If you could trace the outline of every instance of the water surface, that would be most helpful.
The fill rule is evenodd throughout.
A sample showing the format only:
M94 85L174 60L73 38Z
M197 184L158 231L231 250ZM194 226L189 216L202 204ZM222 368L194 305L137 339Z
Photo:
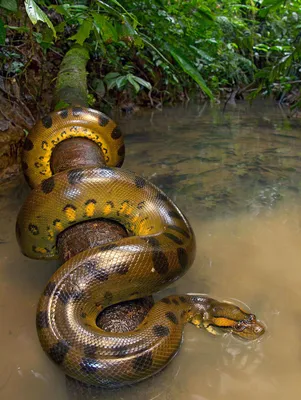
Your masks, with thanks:
M56 263L30 260L21 255L15 239L14 226L18 210L28 191L22 179L0 188L0 334L1 352L0 375L0 399L30 400L71 399L138 400L230 400L242 398L246 400L282 400L287 397L298 398L301 386L301 322L301 278L300 221L301 123L297 120L289 120L278 106L261 102L251 107L244 103L223 113L218 106L192 105L159 111L144 111L138 114L121 118L120 124L126 136L126 161L124 167L148 178L166 192L186 214L193 226L197 240L197 256L194 265L185 276L159 295L190 292L206 293L213 297L244 302L267 325L268 331L260 342L245 343L228 336L214 337L191 326L186 326L183 346L174 361L159 375L135 386L115 391L88 389L66 378L41 350L35 328L35 311L39 297L47 281L56 268Z

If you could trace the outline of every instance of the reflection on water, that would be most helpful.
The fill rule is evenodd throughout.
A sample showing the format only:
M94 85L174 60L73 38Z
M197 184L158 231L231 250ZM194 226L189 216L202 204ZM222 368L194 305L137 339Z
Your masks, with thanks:
M26 186L18 184L0 188L0 255L0 338L1 344L0 399L37 399L174 400L261 399L281 400L289 396L297 398L300 392L301 364L300 340L301 336L300 206L301 131L299 122L286 120L277 107L258 105L251 108L245 104L223 114L216 108L197 106L144 113L133 117L126 117L120 122L126 135L127 153L125 167L149 178L168 193L187 214L196 232L198 251L196 260L190 272L163 293L200 292L222 299L238 299L248 305L268 325L268 331L260 343L246 343L230 337L214 337L191 326L187 326L183 345L179 354L163 373L136 386L110 392L86 388L66 378L41 350L35 330L35 313L37 302L47 280L56 268L56 263L29 260L21 255L15 240L14 227L17 212L27 191Z

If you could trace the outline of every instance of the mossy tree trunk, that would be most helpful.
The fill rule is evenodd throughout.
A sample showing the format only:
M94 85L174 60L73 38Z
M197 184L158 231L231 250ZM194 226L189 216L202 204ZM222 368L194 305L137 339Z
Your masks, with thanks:
M89 53L87 49L79 45L75 45L66 53L61 64L59 73L57 78L54 97L53 108L57 110L71 106L79 106L88 107L87 75L86 66L89 59Z

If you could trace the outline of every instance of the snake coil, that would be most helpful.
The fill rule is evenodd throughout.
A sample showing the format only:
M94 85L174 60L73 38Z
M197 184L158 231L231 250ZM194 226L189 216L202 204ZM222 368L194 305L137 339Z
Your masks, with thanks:
M28 182L33 189L20 210L16 226L16 235L23 254L34 259L54 259L58 257L56 243L59 233L72 225L93 219L104 218L120 222L126 229L130 236L80 253L63 264L50 279L39 301L37 312L37 329L41 345L50 358L62 368L67 375L86 383L99 386L118 386L140 381L160 371L175 355L181 344L184 325L189 321L198 327L203 326L213 334L218 327L249 339L260 336L264 330L253 314L249 314L233 305L216 301L205 296L195 295L169 296L156 303L141 324L133 332L115 333L102 330L96 324L97 317L104 308L123 301L144 297L160 290L184 274L193 262L195 255L195 239L193 231L186 218L171 200L160 190L140 176L120 169L124 158L124 145L122 135L112 120L102 113L91 109L74 107L52 113L38 122L25 140L23 156L23 171ZM64 140L75 137L83 137L94 141L103 152L107 167L72 168L52 175L51 156L56 145Z

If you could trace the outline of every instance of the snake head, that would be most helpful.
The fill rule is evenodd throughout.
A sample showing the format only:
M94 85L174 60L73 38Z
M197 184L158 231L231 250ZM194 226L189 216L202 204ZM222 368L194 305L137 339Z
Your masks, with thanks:
M265 328L261 322L257 320L256 316L254 314L250 314L244 311L237 306L226 302L217 302L212 304L210 308L203 314L203 325L206 330L215 335L221 332L228 332L243 339L252 340L259 338L265 332Z

